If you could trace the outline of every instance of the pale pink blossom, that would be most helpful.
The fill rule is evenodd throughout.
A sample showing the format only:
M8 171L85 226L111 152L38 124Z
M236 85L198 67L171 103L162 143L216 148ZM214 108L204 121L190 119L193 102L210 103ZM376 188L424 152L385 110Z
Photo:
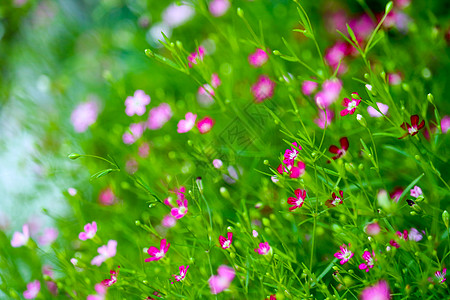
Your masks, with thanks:
M214 159L213 161L213 165L216 169L220 169L223 165L223 162L219 159Z
M209 10L211 14L215 17L219 17L225 14L228 10L230 6L230 4L229 0L212 0L209 4Z
M146 107L150 102L151 101L150 96L149 96L142 90L136 90L133 96L128 96L125 101L125 105L126 107L125 111L128 116L132 116L136 114L136 115L141 116L145 113L146 109Z
M197 115L190 112L189 112L185 114L185 119L180 120L177 125L178 129L177 130L178 133L184 133L188 132L194 127L197 116Z
M109 240L107 244L100 247L99 247L97 251L98 251L99 255L95 257L91 260L91 265L94 265L99 266L106 260L115 256L116 254L117 241L113 240Z
M27 284L27 290L23 292L23 295L25 299L35 299L37 296L40 290L41 286L39 280L35 280Z
M331 110L326 109L324 110L320 109L318 114L318 118L314 119L314 123L316 123L319 127L323 129L331 124L332 120L333 120L334 114Z
M149 117L147 123L147 128L154 130L160 129L163 125L171 119L172 115L172 111L168 103L161 103L160 105L151 109L149 113Z
M29 227L28 224L24 224L22 230L22 232L14 232L13 237L11 241L11 246L14 247L20 247L26 245L30 237Z
M84 241L88 239L92 239L96 234L97 230L97 225L95 221L91 222L93 223L87 223L84 227L84 231L79 233L79 239Z
M71 114L71 121L74 127L75 131L79 133L83 132L87 130L89 126L96 122L98 115L99 109L98 105L96 101L90 101L83 103L79 104Z
M374 107L370 106L367 109L368 114L372 117L378 118L383 116L387 114L389 107L389 106L380 102L376 102L378 109L377 111Z
M216 88L221 85L221 81L217 73L213 73L211 76L211 83L212 87Z
M450 127L450 116L444 116L441 120L441 130L443 134L445 134L449 131Z
M374 223L369 223L365 228L365 232L369 235L373 236L379 234L381 230L381 229L378 223L376 222L372 222Z
M361 300L387 300L391 299L389 287L386 281L382 280L373 286L368 287L363 290L360 296Z
M160 249L156 248L157 247L151 246L147 251L147 252L151 257L145 259L145 262L156 261L161 259L164 258L170 246L170 243L167 243L166 239L162 239L160 243Z
M400 72L395 72L397 73L389 73L388 76L388 81L390 85L398 85L402 83L402 76Z
M180 3L173 3L168 6L161 14L164 25L165 24L172 28L175 28L182 25L188 21L194 16L195 12L194 8L184 2L180 1Z
M256 49L256 51L248 56L248 60L251 66L256 67L254 68L260 67L265 64L268 60L268 54L262 49Z
M408 235L408 239L413 241L418 242L422 240L423 238L423 234L419 232L416 228L411 228L409 233Z
M303 94L308 96L312 94L317 90L318 84L317 82L305 80L302 84L302 92Z
M165 228L170 228L175 226L177 221L177 219L171 215L169 214L165 216L164 217L162 221L162 226L167 227Z
M132 144L141 137L144 131L145 124L143 123L131 123L129 127L129 131L125 132L122 137L123 142L126 144Z
M172 275L176 280L177 282L182 281L184 280L187 273L187 271L189 267L189 265L185 266L180 266L179 269L180 275L175 275L177 274ZM172 282L171 282L172 284L174 283Z
M67 193L68 191L69 195L74 196L77 194L77 190L76 189L71 187L72 188L68 188Z
M148 143L146 141L139 146L138 153L138 155L143 158L149 157L148 156L150 151L150 147Z
M258 237L259 234L258 233L255 229L254 231L253 229L252 234L254 238Z
M275 84L268 76L264 75L260 75L257 82L251 87L251 91L254 97L256 102L259 103L263 101L272 97L274 92Z
M221 265L218 269L218 275L212 275L209 279L209 284L211 291L212 294L217 294L222 292L228 288L233 280L235 276L235 272L233 268L230 267L225 265Z
M348 24L351 28L355 35L358 41L359 40L363 40L369 37L372 33L375 28L376 25L372 18L366 14L364 14L360 16L349 21Z
M403 9L409 6L411 2L411 0L394 0L394 5L399 8L402 9Z
M57 284L53 281L45 281L47 288L53 296L57 296L58 294L58 288Z
M322 109L326 108L336 101L339 97L340 92L342 88L342 82L338 79L333 79L331 80L325 80L325 81L322 85L322 90L318 92L315 96L315 101L318 107Z
M99 283L95 285L96 294L87 296L87 300L102 300L106 299L106 297L107 287L104 285L100 283Z
M214 125L215 121L211 118L207 116L202 119L198 121L197 126L198 129L201 134L203 134L207 133L211 130Z
M49 245L50 244L54 242L58 236L59 233L57 229L55 228L46 228L43 233L38 239L39 244L43 246Z
M327 64L331 66L334 70L339 66L338 74L343 74L348 71L348 67L346 64L343 60L345 57L351 53L351 51L348 44L342 41L337 41L332 47L328 48L325 52L324 58Z
M413 197L418 198L418 197L423 195L423 193L420 187L416 185L415 187L414 185L414 188L410 190L410 195Z
M271 250L271 248L268 242L264 242L259 244L259 248L254 249L254 251L261 255L268 255Z
M100 192L99 197L99 202L103 205L111 205L115 204L117 200L115 195L111 188L109 187L107 187Z

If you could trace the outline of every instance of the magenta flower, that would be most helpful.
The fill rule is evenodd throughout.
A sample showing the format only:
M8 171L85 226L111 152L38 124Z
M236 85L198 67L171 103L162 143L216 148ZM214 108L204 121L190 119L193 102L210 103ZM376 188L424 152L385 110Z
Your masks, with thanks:
M172 215L169 214L165 216L162 221L162 226L167 227L165 228L170 228L175 226L177 221L176 220Z
M132 144L142 136L145 128L145 123L131 123L129 127L129 131L125 132L122 137L123 142L126 144Z
M112 205L117 201L116 197L114 193L110 187L107 187L100 192L99 196L99 200L100 204L105 205L107 206Z
M172 111L168 103L161 103L160 105L151 109L149 113L149 117L147 123L147 128L154 130L160 129L163 125L171 119L172 115Z
M352 100L347 99L349 98L344 98L342 105L346 107L345 109L341 110L340 115L343 116L350 114L350 115L354 113L356 109L356 107L360 104L361 100L361 99L358 95L357 93L353 93L352 96ZM355 99L356 95L360 99Z
M157 248L153 246L149 248L147 252L151 257L145 259L145 262L156 261L161 259L164 258L170 246L170 243L166 243L166 239L162 239L160 243L160 249Z
M348 244L348 248L347 247L344 243L341 247L340 245L340 251L337 252L333 255L337 258L341 260L340 263L342 265L349 261L349 259L353 257L354 254L349 250L347 249L350 247L350 244Z
M211 83L212 87L216 88L221 85L221 81L217 73L213 73L211 76Z
M173 207L171 210L171 214L174 218L179 219L180 219L185 216L188 211L188 201L183 196L183 199L177 199L177 201L178 207Z
M30 237L29 227L28 224L24 224L22 230L24 232L14 232L13 237L11 241L11 246L14 247L20 247L26 245Z
M340 92L342 88L342 82L338 79L334 79L332 80L325 80L325 81L322 85L322 90L315 95L315 101L317 105L320 109L324 109L326 108L336 101L339 97Z
M443 134L446 134L450 129L450 116L444 116L441 120L441 130Z
M293 205L293 206L288 209L291 211L301 207L304 203L304 201L306 197L306 190L298 189L297 189L294 191L295 197L289 197L287 201L288 204Z
M255 99L255 102L259 103L263 101L272 97L274 92L275 84L268 76L264 75L260 75L257 82L251 87L251 91Z
M256 67L254 68L260 67L266 63L268 59L269 58L267 53L262 49L256 49L256 51L248 56L248 60L251 66Z
M391 299L389 287L386 281L382 280L373 286L365 288L362 292L360 296L361 300L387 300Z
M336 147L338 146L332 145L330 146L329 151L334 154L337 154L331 158L334 160L338 159L345 155L349 147L348 137L342 137L340 140L340 144L341 148Z
M317 82L311 81L305 80L302 84L301 90L302 88L302 93L307 96L311 95L313 93L317 90L318 84Z
M413 197L418 198L418 197L423 195L423 193L420 187L416 185L415 187L414 185L414 188L410 190L410 195Z
M94 295L88 295L87 300L104 300L106 297L106 293L107 291L106 286L100 283L99 283L95 285L96 294Z
M177 130L178 133L185 133L189 131L194 127L197 116L197 115L190 112L189 112L185 114L185 119L180 120L177 125L178 129Z
M220 235L219 238L219 242L222 248L225 249L229 248L231 246L233 234L232 232L228 232L227 234L227 238L224 237Z
M214 125L215 121L211 118L207 116L197 122L197 127L200 133L203 134L207 133L211 130Z
M446 280L445 275L446 277L446 268L444 268L442 272L438 271L435 272L435 280L440 284L444 283Z
M44 246L48 245L54 242L58 236L59 233L57 229L55 228L47 228L43 231L45 232L38 238L39 245L40 243L43 247Z
M99 266L105 261L110 258L114 257L116 254L117 241L115 240L109 240L107 244L100 247L99 247L97 251L98 251L99 255L94 257L91 261L91 265L94 265Z
M325 203L325 205L329 208L334 207L338 205L343 203L343 192L341 189L339 192L339 198L333 191L332 195L332 199L327 200Z
M398 202L398 201L404 190L404 189L400 187L396 187L394 191L391 194L390 192L390 197L394 202Z
M35 299L37 296L41 288L39 280L35 280L27 284L27 291L26 289L23 293L24 298L27 299Z
M420 120L418 115L412 115L410 118L411 122L411 126L409 123L405 122L400 125L401 128L407 131L404 135L399 138L400 139L402 139L408 135L412 136L416 135L419 131L421 129L425 126L425 122L426 121L422 120L419 125L419 120Z
M295 166L295 163L291 165L291 164L285 166L282 164L280 164L277 168L277 170L280 174L287 173L289 174L290 178L294 178L294 179L302 176L305 172L306 165L303 162L299 161L298 163L297 161L297 166Z
M190 54L187 59L189 60L188 65L191 69L193 66L193 64L197 65L199 61L203 61L203 60L205 53L205 49L203 46L199 46L196 51Z
M109 287L113 285L113 284L117 282L118 270L117 272L114 270L110 270L110 279L105 279L101 282L104 286ZM120 266L117 267L120 268Z
M349 25L353 31L355 35L358 40L363 40L367 38L372 33L375 28L376 25L372 19L366 14L362 14L362 15L349 21Z
M99 108L97 102L93 101L89 101L78 105L72 113L71 116L71 121L73 125L76 132L80 133L86 131L89 126L96 122L98 114Z
M327 109L324 110L320 109L319 111L318 118L314 119L314 123L316 123L320 128L324 129L324 128L329 126L333 119L334 115L335 114L331 111Z
M382 116L387 114L389 107L389 106L380 102L376 102L378 109L377 111L374 107L370 106L367 109L368 114L372 117L377 118L382 117Z
M92 239L95 235L97 231L97 225L95 221L91 222L93 223L87 223L84 227L84 232L80 232L79 237L79 239L84 241L88 239Z
M261 255L266 255L271 251L271 247L270 247L268 242L264 242L259 244L259 248L254 249L254 251Z
M338 72L338 74L342 74L346 72L348 68L346 64L343 60L345 57L351 53L350 47L347 43L342 41L338 41L331 47L326 50L324 58L327 64L333 68L333 70L337 70L335 69L340 65Z
M217 294L222 292L228 288L233 280L235 276L235 271L234 269L230 267L225 265L221 265L218 269L218 275L212 275L209 279L209 283L212 295L213 294Z
M174 278L175 276L175 278L177 282L182 281L185 279L186 274L189 267L189 265L185 266L187 267L184 266L180 266L179 269L180 275L175 275L177 274L172 275ZM172 284L174 283L172 282L171 282Z
M370 269L373 268L374 264L374 258L375 256L373 251L371 255L371 253L365 250L362 256L362 257L366 262L359 265L359 269L364 270L368 273Z
M229 0L214 0L209 3L209 10L211 14L215 17L220 17L225 14L228 10L230 6L230 4Z
M294 161L297 157L299 153L300 152L296 149L302 150L302 147L300 146L295 142L291 143L294 147L289 148L285 150L283 163L284 162L287 165L293 165L294 163Z
M375 222L368 224L365 228L365 232L369 235L373 236L379 234L381 230L381 229L378 223L376 222Z
M146 109L146 107L150 102L151 101L150 96L149 96L142 90L136 90L134 94L134 96L128 96L125 101L125 105L126 107L125 111L128 116L132 116L136 114L136 115L141 116L145 113Z

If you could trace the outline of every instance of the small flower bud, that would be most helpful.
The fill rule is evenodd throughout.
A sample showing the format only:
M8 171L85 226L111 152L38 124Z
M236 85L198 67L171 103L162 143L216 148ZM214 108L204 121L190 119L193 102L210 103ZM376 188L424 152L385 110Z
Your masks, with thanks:
M140 226L141 224L142 223L138 220L136 220L135 223L136 226Z
M265 226L270 226L270 220L268 218L264 218L263 217L262 222L264 225Z
M434 99L434 96L430 93L428 94L427 95L427 99L429 102L433 104L434 102L433 103Z
M145 49L145 52L146 56L152 58L154 55L154 53L149 49Z
M277 56L281 56L282 55L280 51L278 50L273 50L273 54Z
M264 165L269 165L269 161L267 160L265 160L263 161Z
M448 230L449 226L449 214L447 210L444 210L443 214L442 212L442 218L445 225Z
M230 195L228 191L225 187L220 187L219 191L222 196L223 197L227 199L230 199Z
M177 39L176 44L179 49L182 49L183 47L182 42L178 40Z
M230 256L233 260L236 256L237 255L233 252L232 253L231 251Z
M244 18L244 12L241 8L237 8L237 15L242 18Z
M72 160L79 159L77 158L81 157L81 155L76 153L72 153L68 155L68 158Z
M361 114L357 114L356 118L361 125L361 126L366 127L367 127L367 123L365 119Z
M389 1L386 6L385 11L386 16L392 9L393 7L393 2L391 1Z

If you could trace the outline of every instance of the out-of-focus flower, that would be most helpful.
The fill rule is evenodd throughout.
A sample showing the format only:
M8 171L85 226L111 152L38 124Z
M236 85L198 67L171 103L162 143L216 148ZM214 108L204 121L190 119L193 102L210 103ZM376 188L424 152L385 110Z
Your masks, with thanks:
M417 242L421 241L423 239L423 235L415 228L411 228L409 233L408 236L409 240L411 240Z
M14 247L20 247L26 245L30 237L29 228L28 224L24 224L22 230L22 232L14 232L13 237L11 241L11 246Z
M376 102L378 109L377 111L374 107L370 106L367 109L368 114L372 117L378 118L383 116L387 114L389 107L389 106L380 102Z
M275 84L268 76L264 75L260 75L257 82L251 87L251 91L254 97L256 102L259 103L272 97L274 92Z
M379 234L381 230L381 229L378 223L376 222L372 222L374 223L369 223L365 228L365 232L369 235L373 236Z
M141 137L144 131L145 124L143 123L131 123L129 127L129 133L128 131L123 134L122 139L125 144L132 144Z
M268 59L269 58L267 53L262 49L257 48L256 51L248 56L248 60L251 66L256 67L254 68L260 67L266 63Z
M185 114L185 119L180 120L178 123L177 128L178 126L177 132L180 133L185 133L189 131L194 127L197 116L198 115L191 113L193 112L189 112Z
M176 218L169 214L165 216L162 221L162 226L167 227L165 228L170 228L175 226L176 224Z
M150 102L151 101L150 96L149 96L142 90L136 90L133 96L128 96L125 101L125 105L126 107L125 111L128 116L132 116L136 114L136 115L141 116L145 113L146 109L146 107Z
M225 265L221 265L218 269L218 275L212 275L208 281L210 286L211 292L213 294L217 294L222 292L228 288L233 280L235 276L235 272L234 269Z
M71 114L71 121L74 127L75 131L80 133L86 131L90 125L96 122L98 115L99 109L98 105L96 101L91 101L79 104Z
M87 296L87 300L104 300L106 297L107 287L104 285L100 283L99 283L95 285L96 294Z
M100 192L99 197L99 202L103 205L113 205L117 201L116 197L114 193L110 187L107 187Z
M107 244L100 247L99 247L97 251L98 251L99 255L95 257L91 260L91 265L94 265L99 266L106 260L115 256L116 254L117 241L113 240L109 240Z
M326 109L324 110L320 109L318 114L318 118L314 119L314 121L320 128L324 129L324 128L329 126L332 121L334 114L331 110Z
M216 169L220 169L223 165L223 162L219 159L214 159L213 161L213 165Z
M147 251L147 252L151 257L145 259L145 262L156 261L161 259L164 258L170 246L170 243L167 243L166 239L162 239L160 243L160 249L156 248L157 247L151 246Z
M23 293L24 298L27 299L35 299L37 296L40 290L41 286L39 280L35 280L27 284L27 291L26 289Z
M205 54L205 49L203 46L199 46L196 51L190 54L187 59L188 59L188 65L191 69L193 66L193 65L197 65L201 60L202 62Z
M320 109L324 109L326 108L336 101L339 97L340 92L342 88L342 83L339 79L335 79L333 80L326 80L322 85L322 90L318 92L315 96L315 101L317 105Z
M162 18L164 23L173 28L175 28L182 25L188 21L194 16L195 10L191 6L186 3L182 3L181 6L175 3L171 3L162 13Z
M348 24L351 28L355 35L358 40L364 40L369 37L375 28L376 24L375 23L367 14L364 14L360 16L349 21Z
M340 140L340 144L341 148L336 147L338 146L332 145L330 146L329 151L334 154L337 154L331 158L334 160L338 159L345 155L349 147L348 137L342 137Z
M97 231L97 225L95 221L91 222L93 223L87 223L84 227L84 232L80 232L79 237L79 239L84 241L88 239L92 239L95 235Z
M305 80L302 84L301 90L302 88L302 93L307 96L311 95L312 94L317 90L318 84L317 82L311 81Z
M444 116L441 120L441 129L443 134L445 134L449 131L450 127L450 116Z
M389 287L386 281L382 280L373 286L365 288L362 292L360 296L361 300L387 300L391 299Z
M149 117L147 123L147 128L154 130L160 129L165 123L171 119L172 115L172 111L168 103L161 103L160 105L150 110L149 115Z
M148 157L150 149L150 147L148 143L146 141L139 146L138 153L138 155L143 158L144 158Z
M203 134L207 133L211 130L214 125L215 121L211 118L207 116L198 121L197 126L198 129L201 134Z
M255 229L254 231L253 229L252 234L254 238L258 237L259 234L258 233Z
M402 76L400 72L396 72L398 73L389 73L388 76L388 81L390 85L398 85L402 83Z
M175 276L175 278L177 282L182 281L184 280L187 273L187 271L189 267L189 265L185 266L180 266L179 269L180 274L178 275L176 274L172 275L174 278ZM172 282L171 282L172 284L174 283Z
M225 14L228 10L230 6L230 4L229 0L212 0L209 4L209 10L211 14L215 17L219 17Z
M69 189L68 187L67 193L68 191L69 195L74 196L77 194L77 190L74 188L70 187Z
M58 236L59 233L57 229L55 228L46 228L44 231L44 233L38 239L39 244L43 246L49 245L50 244L54 242Z

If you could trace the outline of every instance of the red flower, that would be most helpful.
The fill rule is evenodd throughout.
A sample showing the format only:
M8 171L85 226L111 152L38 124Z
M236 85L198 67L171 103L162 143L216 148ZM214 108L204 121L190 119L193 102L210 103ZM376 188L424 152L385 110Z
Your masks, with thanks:
M325 202L325 205L330 208L333 207L337 206L338 204L342 204L343 202L343 192L341 189L339 192L340 197L337 196L336 193L333 192L332 195L332 200L330 199Z
M407 131L404 135L399 138L400 139L405 138L408 134L412 136L416 135L419 131L419 130L423 128L425 124L425 123L424 119L419 125L419 116L417 115L413 115L410 117L411 123L411 125L406 122L405 122L400 125L401 127L402 128Z
M335 160L345 155L347 150L348 150L349 146L348 138L346 137L342 137L340 140L340 144L341 148L336 147L338 146L332 145L330 146L329 151L334 154L337 154L331 158L334 160ZM330 162L329 160L328 162Z

